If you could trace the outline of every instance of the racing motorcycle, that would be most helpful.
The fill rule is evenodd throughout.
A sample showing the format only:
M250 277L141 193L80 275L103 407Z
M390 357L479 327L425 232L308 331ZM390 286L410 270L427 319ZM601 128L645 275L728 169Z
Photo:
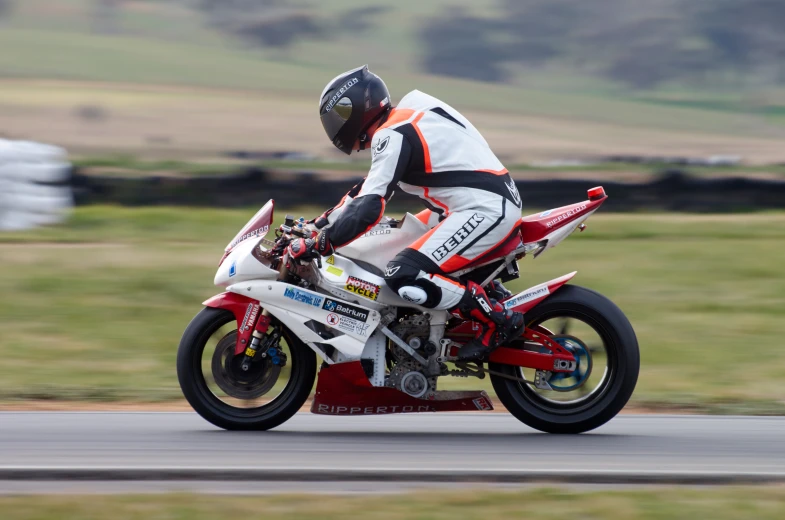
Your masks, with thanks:
M178 378L185 398L202 417L221 428L233 430L268 430L290 419L309 399L317 373L317 359L322 360L310 412L328 415L360 415L452 411L490 411L495 404L484 390L457 390L465 378L489 379L500 404L525 424L541 431L555 433L582 433L608 422L625 406L636 385L639 369L639 349L633 328L618 306L597 292L569 283L575 272L536 285L514 295L502 291L500 299L505 307L525 314L526 327L521 336L494 349L485 362L461 362L455 357L459 347L481 333L480 325L449 313L413 305L384 284L386 264L401 250L428 231L428 227L410 213L399 220L386 217L360 237L328 257L303 264L289 260L285 248L294 239L311 236L307 223L289 216L274 231L274 240L266 238L273 224L274 203L272 199L257 212L226 247L213 283L227 291L208 299L184 332L177 355ZM535 258L585 226L584 222L607 198L602 186L588 190L588 200L521 218L518 232L464 269L450 275L464 283L471 280L492 291L500 288L493 281L505 282L519 277L518 260L529 255Z

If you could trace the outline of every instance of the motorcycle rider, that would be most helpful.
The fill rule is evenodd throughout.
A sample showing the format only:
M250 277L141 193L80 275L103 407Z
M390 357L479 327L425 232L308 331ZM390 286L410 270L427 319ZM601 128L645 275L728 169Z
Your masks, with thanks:
M291 259L304 260L333 254L334 250L355 240L379 222L396 185L406 192L419 196L428 209L417 215L418 219L433 227L423 236L399 253L386 267L385 282L404 299L427 308L449 311L482 324L482 334L459 349L458 358L465 361L481 361L498 345L521 334L524 327L524 315L506 309L496 300L510 294L498 283L489 288L493 299L476 283L470 281L465 285L450 276L503 244L518 231L521 200L513 180L475 127L455 109L438 99L416 90L409 93L393 108L386 84L365 65L341 74L328 83L320 96L319 111L323 127L335 147L347 154L371 147L372 165L366 178L348 192L340 202L312 222L319 231L315 238L294 240L287 250Z

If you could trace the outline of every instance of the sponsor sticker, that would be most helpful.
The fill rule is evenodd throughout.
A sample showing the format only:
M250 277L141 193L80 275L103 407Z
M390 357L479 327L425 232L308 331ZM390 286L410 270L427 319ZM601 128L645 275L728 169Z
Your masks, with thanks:
M587 208L587 204L583 204L564 213L547 222L546 223L546 227L550 228L562 221L568 218L581 212Z
M354 333L361 336L366 336L369 325L366 323L350 318L341 316L337 324L337 328L342 331Z
M547 285L543 285L532 289L518 295L505 302L504 305L506 309L510 309L533 300L541 298L551 293Z
M324 299L323 297L297 288L287 287L284 293L285 297L301 303L316 307L320 307Z
M485 218L475 213L467 220L465 224L446 241L433 252L432 255L437 261L442 259L447 256L450 252L458 247L462 242L468 238Z
M540 218L543 218L549 216L552 212L554 210L548 210L546 211L545 211L540 214L539 215Z
M241 242L249 238L250 238L266 234L269 229L269 225L265 225L255 230L249 232L237 238L229 244L227 249L231 249Z
M382 228L384 229L378 229L372 230L360 236L365 237L366 237L391 234L391 229L387 228Z
M346 317L354 319L359 321L366 322L368 318L368 311L363 308L337 301L330 298L326 298L322 307L325 310L329 312L336 313Z
M375 301L378 297L380 290L380 286L371 283L361 279L351 276L349 276L345 286L346 290L364 297Z
M256 304L252 303L248 305L248 306L239 330L240 331L246 330L246 328L250 329L251 325L255 323L258 312L260 307Z
M232 277L236 275L236 260L232 262L232 263L229 270L229 277Z
M345 93L353 86L359 82L359 78L352 78L343 85L338 89L337 89L324 108L325 113L330 111L343 95Z
M326 269L327 272L331 274L339 277L343 274L343 270L340 269L333 266L328 266Z
M482 411L487 410L493 410L492 405L487 398L483 397L474 399L472 401L478 410Z
M411 405L403 406L399 405L391 406L376 406L354 407L322 404L318 404L313 412L317 414L332 415L369 415L418 412L434 412L437 410L429 405Z

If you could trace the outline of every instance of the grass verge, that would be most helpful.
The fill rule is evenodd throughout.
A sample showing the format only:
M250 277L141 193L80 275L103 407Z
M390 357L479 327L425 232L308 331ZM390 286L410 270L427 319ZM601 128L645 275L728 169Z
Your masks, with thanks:
M181 398L173 367L179 336L204 299L217 292L211 281L223 247L254 211L248 210L80 207L66 225L22 233L0 234L0 331L0 400L164 401ZM728 413L779 414L785 412L784 350L780 347L785 333L785 280L781 275L781 260L785 255L785 213L763 213L737 216L637 215L598 215L589 220L589 228L536 260L524 259L521 263L522 278L508 285L516 291L577 269L576 283L599 291L615 301L628 315L639 337L643 369L632 404L649 408ZM445 378L444 387L477 388L486 383ZM291 213L313 215L316 209Z
M99 520L110 517L114 520L160 519L173 520L199 520L231 518L300 519L330 519L363 518L378 520L409 518L423 520L451 519L530 518L542 515L589 520L609 519L642 520L710 518L716 520L755 518L761 520L785 518L785 496L781 487L700 488L698 489L659 488L624 491L579 492L562 489L545 488L511 492L477 490L419 493L390 496L355 496L289 495L257 497L194 495L183 494L132 496L62 496L8 497L0 498L0 506L5 520Z

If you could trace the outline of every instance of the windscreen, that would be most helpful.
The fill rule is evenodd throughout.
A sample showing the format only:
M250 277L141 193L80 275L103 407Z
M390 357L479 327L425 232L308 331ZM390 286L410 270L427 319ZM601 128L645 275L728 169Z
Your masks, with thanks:
M239 232L226 247L225 251L229 252L239 243L250 238L261 238L265 236L269 230L273 220L274 208L274 201L271 199L257 212Z

